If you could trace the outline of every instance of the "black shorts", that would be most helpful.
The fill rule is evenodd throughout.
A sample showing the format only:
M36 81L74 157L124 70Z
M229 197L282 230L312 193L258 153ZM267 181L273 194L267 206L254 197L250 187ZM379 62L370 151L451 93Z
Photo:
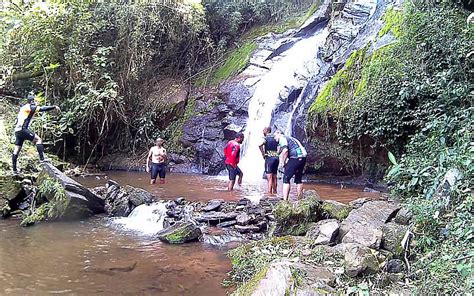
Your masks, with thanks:
M228 171L229 176L229 180L235 180L237 175L241 175L242 173L242 172L238 166L234 168L234 167L228 164L225 165L225 166Z
M290 179L294 176L294 180L295 184L301 184L302 182L303 171L306 163L306 157L301 157L303 158L290 158L286 164L284 168L284 170L283 183L288 184L290 183Z
M279 162L279 157L277 157L271 156L273 157L269 157L265 158L265 173L268 174L277 174L278 170Z
M35 133L28 129L23 129L19 131L17 131L15 132L15 136L16 140L15 141L15 145L20 146L22 146L25 140L32 141L35 137Z
M165 179L166 169L165 163L152 163L151 168L151 178L152 180L156 180L156 179L159 174L160 179Z

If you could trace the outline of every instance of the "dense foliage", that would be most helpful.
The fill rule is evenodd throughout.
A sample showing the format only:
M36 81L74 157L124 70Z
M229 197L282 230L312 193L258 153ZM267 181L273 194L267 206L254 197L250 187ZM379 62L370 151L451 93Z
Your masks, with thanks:
M158 136L166 137L174 132L165 129L177 118L184 113L184 107L175 108L176 95L173 90L178 89L177 93L187 92L194 76L223 56L239 35L257 25L279 20L299 9L309 7L313 1L284 1L278 0L253 3L246 1L210 1L176 1L165 5L159 2L124 4L120 2L50 1L33 3L15 2L4 4L0 16L0 69L1 73L0 86L2 93L23 96L30 90L43 93L44 103L60 105L65 112L55 121L47 115L37 124L36 131L55 145L56 153L77 155L79 161L86 162L92 157L116 150L140 152ZM175 138L172 147L178 146ZM178 132L180 127L173 125ZM76 151L66 150L73 147Z

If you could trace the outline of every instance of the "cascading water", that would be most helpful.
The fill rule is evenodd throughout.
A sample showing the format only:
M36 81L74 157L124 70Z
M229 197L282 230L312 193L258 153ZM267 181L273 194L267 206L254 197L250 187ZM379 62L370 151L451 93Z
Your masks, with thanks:
M165 203L154 203L149 205L143 204L137 207L132 211L128 217L114 219L114 222L126 229L134 230L147 235L151 235L156 233L163 229L163 221L166 215L166 208Z
M270 125L272 118L272 114L282 91L288 89L302 87L301 82L307 80L314 72L318 70L318 51L323 45L328 35L328 30L324 27L314 32L310 37L296 41L293 46L282 54L273 59L274 65L261 79L255 86L255 92L249 104L249 116L245 132L245 139L242 149L242 154L241 167L245 175L244 179L248 182L256 181L259 182L263 174L264 162L258 147L262 139L264 127ZM282 130L287 126L281 126Z

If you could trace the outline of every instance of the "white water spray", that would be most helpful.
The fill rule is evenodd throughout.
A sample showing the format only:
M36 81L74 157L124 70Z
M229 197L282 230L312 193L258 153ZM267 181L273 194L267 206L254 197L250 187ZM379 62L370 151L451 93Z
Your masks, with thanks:
M137 207L132 211L128 217L114 219L114 221L126 229L135 230L141 233L148 235L152 235L158 232L163 229L163 221L166 215L166 208L165 203L154 203L149 205L143 204Z
M297 41L291 48L273 60L273 66L261 79L255 86L255 92L249 103L249 116L245 133L245 140L242 149L242 154L241 167L244 173L244 179L247 182L260 182L263 174L264 164L264 160L258 147L261 143L263 136L263 128L270 125L273 111L278 102L280 94L287 89L303 87L300 82L308 79L314 72L318 70L317 56L319 48L323 45L328 35L328 30L325 28L315 32L311 37Z

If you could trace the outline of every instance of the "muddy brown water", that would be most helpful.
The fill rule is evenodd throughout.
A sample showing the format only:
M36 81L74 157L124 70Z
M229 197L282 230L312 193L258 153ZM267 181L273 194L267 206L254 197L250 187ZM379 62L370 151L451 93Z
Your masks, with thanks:
M226 295L228 291L220 285L232 267L224 249L196 243L175 246L164 244L152 237L142 235L121 229L109 218L99 216L80 222L67 222L41 223L35 226L26 228L20 227L18 219L0 220L0 295L48 295L55 294L78 295ZM264 190L264 181L251 185L245 183L231 194L225 191L225 179L194 175L168 175L166 184L150 186L147 173L114 172L98 179L91 177L77 179L89 187L103 185L109 179L148 190L161 198L168 199L182 196L188 199L203 200L218 198L233 200L246 196L261 195ZM361 196L377 196L372 193L363 193L361 188L353 187L347 188L331 185L305 184L305 188L317 189L323 198L334 199L345 202Z

